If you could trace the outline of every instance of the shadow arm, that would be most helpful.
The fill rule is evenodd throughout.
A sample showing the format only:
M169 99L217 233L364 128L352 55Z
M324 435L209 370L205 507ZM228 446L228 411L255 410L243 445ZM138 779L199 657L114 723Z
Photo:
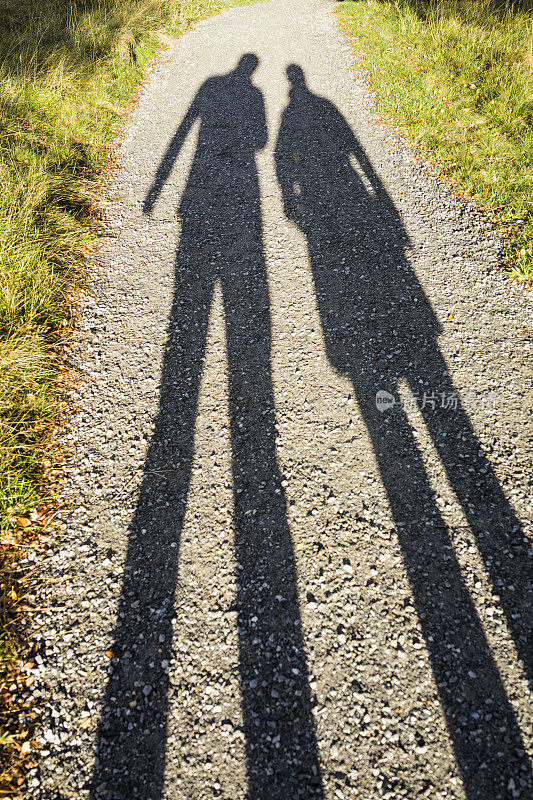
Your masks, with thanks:
M384 188L364 150L355 136L352 133L352 142L351 151L358 163L363 173L368 180L377 197L378 196L382 196L385 192Z
M298 179L299 172L294 150L291 144L294 138L286 119L282 119L280 130L275 150L275 158L277 178L281 189L284 209L287 218L297 223L299 219L298 204L298 196L296 192L296 186Z
M398 211L360 143L352 132L350 150L357 161L361 170L369 182L374 192L375 198L379 204L382 223L388 220L388 230L395 230L394 241L400 246L404 247L409 245L409 237L403 225Z
M256 149L259 150L263 149L266 145L268 140L268 133L264 100L260 94L260 108L258 118L260 121L258 132L258 140L256 145Z
M151 213L165 183L177 158L187 136L195 120L199 115L199 106L197 98L195 98L169 144L158 168L151 186L145 197L143 205L143 213Z

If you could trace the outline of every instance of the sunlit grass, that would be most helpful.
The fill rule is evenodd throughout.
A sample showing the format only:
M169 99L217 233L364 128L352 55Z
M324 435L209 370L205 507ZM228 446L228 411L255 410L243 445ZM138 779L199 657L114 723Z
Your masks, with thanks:
M343 2L338 8L342 28L371 71L371 82L377 93L379 108L420 150L434 158L446 174L484 210L508 242L507 263L510 276L533 284L533 14L530 0L415 0L362 0L358 2Z

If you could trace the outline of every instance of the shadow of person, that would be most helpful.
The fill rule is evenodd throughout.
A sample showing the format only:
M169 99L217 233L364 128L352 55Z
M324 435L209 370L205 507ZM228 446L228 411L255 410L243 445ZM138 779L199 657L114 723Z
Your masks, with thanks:
M421 412L436 449L475 536L489 574L501 600L514 641L526 667L530 667L527 550L518 523L480 447L466 413L462 408L436 341L441 328L404 254L409 240L398 213L347 122L333 104L309 91L302 68L292 64L286 71L290 82L290 101L283 114L275 151L276 167L286 214L305 233L327 354L334 368L351 379L371 440L396 527L407 572L449 730L468 797L482 799L510 796L511 778L519 793L532 776L523 757L520 731L438 507L420 451L404 411L399 402L388 412L375 406L378 389L397 396L399 380L405 379L414 395L422 395Z
M144 479L131 529L116 631L114 668L105 696L93 781L93 797L160 799L164 778L169 679L179 544L190 478L197 402L210 311L215 285L220 284L223 298L227 345L233 488L240 682L249 800L319 800L323 797L297 591L295 563L286 514L285 498L275 452L275 414L270 366L271 333L268 288L261 233L260 201L255 153L267 143L267 132L262 94L250 81L259 59L246 53L232 72L209 78L200 88L166 152L143 207L149 214L193 124L199 120L197 147L179 209L182 226L175 268L175 288L162 374L159 415L146 459Z

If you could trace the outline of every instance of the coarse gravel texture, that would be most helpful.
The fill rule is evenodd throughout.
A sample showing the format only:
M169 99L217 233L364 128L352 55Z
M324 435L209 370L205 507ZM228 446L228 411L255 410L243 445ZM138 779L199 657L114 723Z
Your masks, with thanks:
M30 550L25 561L40 568L35 617L35 681L31 690L40 712L41 762L29 775L27 797L105 800L279 800L407 798L531 799L532 718L527 679L531 668L531 575L528 482L531 476L531 298L507 284L499 262L500 244L470 204L455 199L425 164L372 118L372 96L337 28L332 5L321 0L276 0L222 12L173 44L147 81L120 149L107 220L109 235L91 271L91 287L82 310L79 345L70 356L81 382L71 393L72 414L63 433L68 475L56 550L43 562Z

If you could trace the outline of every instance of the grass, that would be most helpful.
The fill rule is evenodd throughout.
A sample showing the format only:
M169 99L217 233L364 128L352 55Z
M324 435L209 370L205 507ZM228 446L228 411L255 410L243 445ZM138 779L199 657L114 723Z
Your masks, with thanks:
M337 8L342 29L369 69L378 100L378 108L422 153L438 163L442 171L487 214L507 243L506 254L507 267L511 278L533 286L533 0L366 0L355 2L341 2Z
M148 64L162 47L165 37L178 35L198 20L241 0L41 0L0 0L0 555L0 712L4 720L9 719L9 699L18 688L16 624L23 590L16 566L16 553L46 522L53 493L48 472L52 430L61 410L62 347L69 335L75 291L83 282L84 263L99 234L98 216L103 190L105 170L125 116ZM12 720L0 727L0 796L24 779L16 765L23 735Z

